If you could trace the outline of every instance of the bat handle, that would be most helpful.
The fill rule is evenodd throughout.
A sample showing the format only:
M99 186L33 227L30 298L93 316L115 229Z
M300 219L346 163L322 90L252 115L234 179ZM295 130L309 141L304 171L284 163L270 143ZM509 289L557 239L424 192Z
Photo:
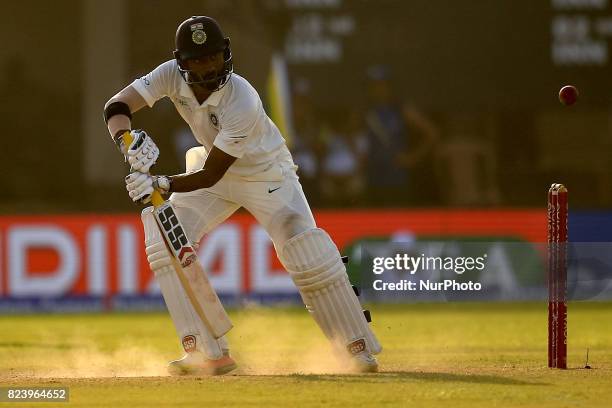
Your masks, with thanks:
M157 208L162 205L165 201L164 199L158 190L156 189L153 193L151 199L151 201L154 207Z
M152 204L156 208L162 205L165 201L159 191L156 189L153 193L151 199ZM124 145L126 149L131 144L133 139L130 132L126 131L122 136L123 140L123 145Z

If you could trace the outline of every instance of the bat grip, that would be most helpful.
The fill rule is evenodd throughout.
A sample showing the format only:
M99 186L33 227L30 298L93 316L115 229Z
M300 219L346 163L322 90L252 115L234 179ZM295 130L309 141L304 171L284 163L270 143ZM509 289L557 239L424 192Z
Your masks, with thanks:
M160 193L156 188L152 194L151 201L154 207L156 208L162 205L165 201ZM123 142L123 146L124 146L126 150L131 143L132 143L133 139L131 133L127 130L122 136ZM127 152L123 152L124 154Z
M155 209L162 205L165 201L164 199L158 190L156 188L152 194L151 201Z

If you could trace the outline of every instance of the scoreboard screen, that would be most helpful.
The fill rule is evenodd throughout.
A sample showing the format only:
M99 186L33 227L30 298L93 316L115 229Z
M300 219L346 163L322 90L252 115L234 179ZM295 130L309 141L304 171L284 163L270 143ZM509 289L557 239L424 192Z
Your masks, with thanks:
M608 105L612 91L610 40L612 36L612 8L607 0L375 0L361 1L320 1L328 6L314 9L299 1L287 2L294 5L293 21L286 37L285 52L292 71L310 77L319 85L317 99L331 102L352 102L358 93L362 93L368 65L384 63L392 68L392 78L398 90L405 98L432 109L527 109L547 107L557 103L556 96L561 84L574 83L581 91L581 103L604 107Z

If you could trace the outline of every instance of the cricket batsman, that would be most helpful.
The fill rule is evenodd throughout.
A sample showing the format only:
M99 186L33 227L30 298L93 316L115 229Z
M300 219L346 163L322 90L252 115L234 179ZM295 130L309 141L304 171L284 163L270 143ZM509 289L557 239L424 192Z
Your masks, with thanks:
M176 32L174 58L161 64L150 73L134 81L110 99L104 107L104 117L110 134L126 155L132 171L125 179L127 191L134 202L149 203L154 190L170 196L169 200L191 243L196 245L203 236L225 220L240 207L246 208L266 230L272 240L278 257L295 283L308 310L337 352L347 357L348 368L356 372L377 372L378 363L373 355L381 352L381 347L364 316L360 303L351 286L337 247L325 231L317 227L296 173L297 167L278 129L265 112L259 95L247 80L233 72L230 42L214 19L204 16L194 16L181 23ZM183 358L168 363L170 372L177 374L224 374L236 368L225 336L216 339L199 318L179 281L169 250L156 228L152 206L142 212L147 256L186 354ZM149 171L159 157L159 150L154 141L144 130L131 130L131 116L145 106L151 107L164 96L170 99L201 145L187 152L187 173L172 175L151 175ZM129 131L131 143L123 143L123 135Z

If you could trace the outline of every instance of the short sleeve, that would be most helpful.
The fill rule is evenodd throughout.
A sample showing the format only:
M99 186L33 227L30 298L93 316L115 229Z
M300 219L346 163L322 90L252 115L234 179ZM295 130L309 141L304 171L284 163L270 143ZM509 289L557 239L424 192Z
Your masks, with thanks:
M152 107L156 101L173 93L174 80L176 73L176 63L173 59L162 64L146 75L133 81L131 85L145 100L148 106Z
M249 139L252 135L259 116L259 106L256 99L244 95L242 99L227 107L224 113L220 115L220 122L221 128L214 142L214 145L228 154L237 158L242 158L245 154Z

